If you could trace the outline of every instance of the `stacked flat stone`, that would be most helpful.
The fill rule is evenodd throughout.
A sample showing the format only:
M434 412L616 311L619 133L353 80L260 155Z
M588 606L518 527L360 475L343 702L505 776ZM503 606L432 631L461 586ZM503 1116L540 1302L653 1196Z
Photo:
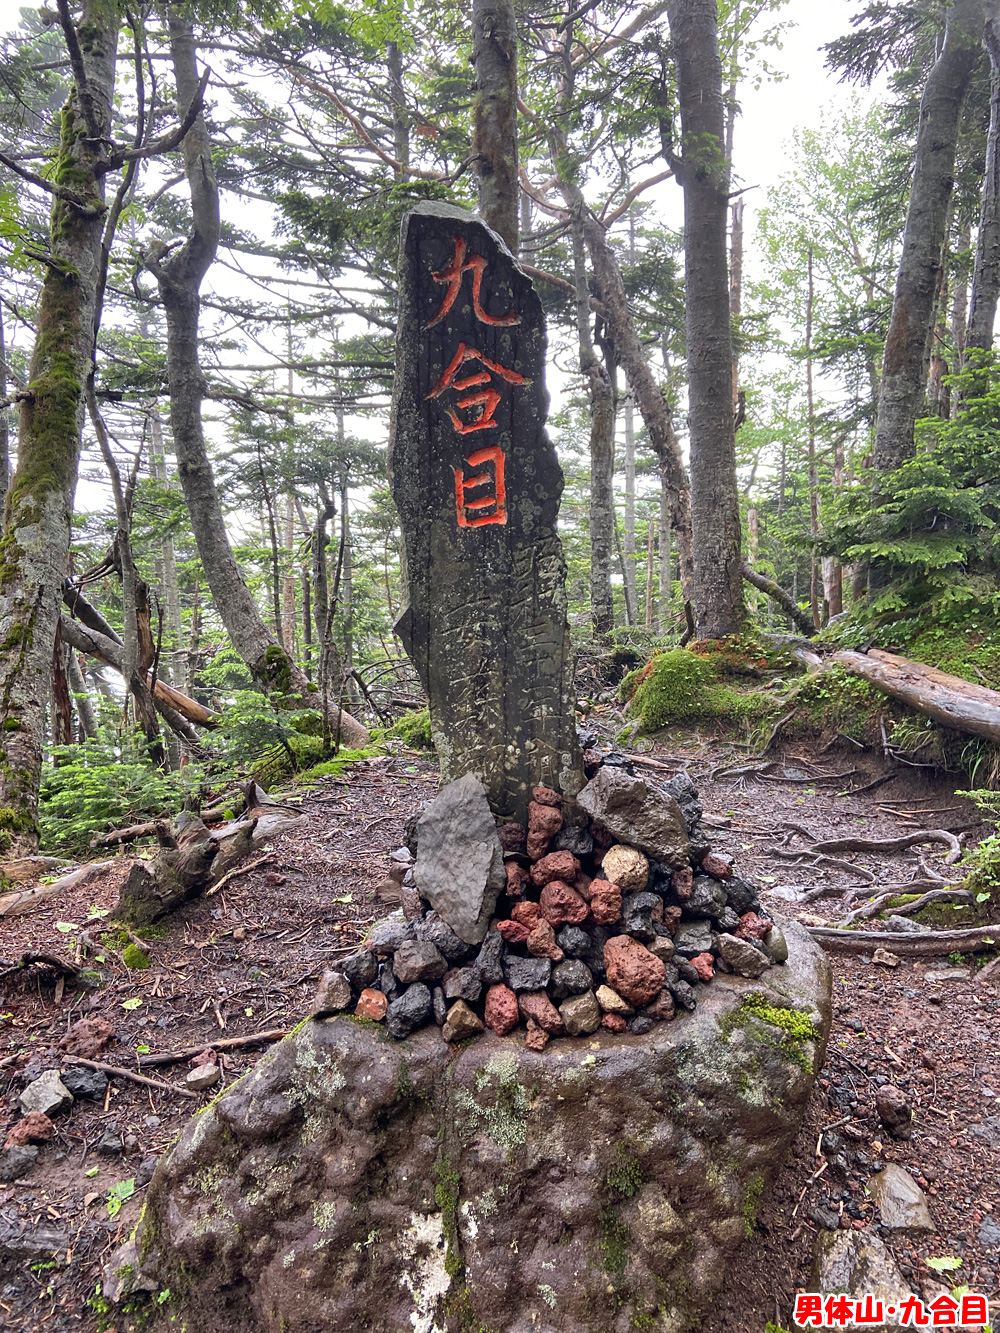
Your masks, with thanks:
M363 948L325 976L317 1000L316 1016L347 1011L384 1025L397 1041L435 1021L447 1042L459 1041L489 1028L503 1037L522 1027L527 1047L541 1051L553 1037L584 1037L599 1030L640 1036L696 1006L699 992L720 970L754 978L788 958L784 935L762 908L755 884L735 872L732 858L712 852L701 823L702 811L694 785L683 773L657 788L616 765L599 768L573 805L573 823L564 822L563 797L550 787L535 787L526 827L505 822L497 830L504 875L491 868L492 891L446 920L452 898L433 880L434 909L418 886L429 879L413 872L413 837L419 841L420 822L409 828L411 846L393 854L394 871L402 880L403 908L372 929ZM455 793L445 803L454 829ZM481 825L481 806L469 818ZM497 882L505 883L505 892L495 898Z

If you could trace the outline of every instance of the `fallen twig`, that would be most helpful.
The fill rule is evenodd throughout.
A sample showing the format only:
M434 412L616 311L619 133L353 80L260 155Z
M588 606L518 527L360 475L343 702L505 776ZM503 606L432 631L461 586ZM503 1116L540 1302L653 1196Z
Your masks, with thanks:
M266 1044L279 1041L288 1035L287 1029L272 1029L245 1036L219 1039L173 1052L141 1056L138 1062L141 1067L151 1067L181 1062L201 1053L209 1045L215 1051L240 1049L259 1044Z
M102 861L85 865L57 879L50 884L38 886L0 896L0 917L26 914L47 901L70 889L78 887L98 877L113 865L113 861Z
M176 848L177 844L170 830L169 824L164 820L151 820L143 823L112 831L93 839L90 844L91 848L119 845L146 837L155 836L160 846L172 849Z
M849 789L840 794L852 796L869 792L875 790L883 785L895 780L900 776L897 772L879 777L862 786Z
M153 1079L125 1068L74 1056L63 1057L66 1063L83 1066L110 1076L121 1077L139 1084L163 1091L167 1091L188 1098L193 1098L197 1095L189 1090L161 1080Z
M16 962L7 965L0 973L0 982L15 973L33 965L47 966L52 968L58 972L60 976L69 977L75 980L79 975L80 970L74 963L47 952L25 951Z
M961 844L956 836L947 830L932 830L923 830L894 839L876 841L857 838L835 839L812 844L806 851L820 853L849 851L867 853L890 853L928 842L943 844L950 848L945 858L945 864L954 864L962 854Z
M241 866L236 867L225 874L213 885L209 887L204 896L209 897L220 891L226 884L264 864L274 860L276 856L274 852L269 852Z

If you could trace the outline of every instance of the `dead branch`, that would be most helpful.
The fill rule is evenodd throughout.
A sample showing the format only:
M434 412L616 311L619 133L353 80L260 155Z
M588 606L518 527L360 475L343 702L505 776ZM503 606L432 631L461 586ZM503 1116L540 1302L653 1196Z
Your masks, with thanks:
M32 911L38 906L68 890L78 887L97 878L114 865L113 861L103 861L88 864L61 877L52 883L4 895L0 899L0 917L22 915Z
M835 927L807 927L811 936L827 950L854 953L868 952L877 947L886 947L898 954L914 957L935 956L953 951L978 952L995 946L1000 940L1000 927L993 925L972 928L921 933L842 930Z
M259 1044L267 1044L279 1041L288 1035L288 1031L275 1029L260 1032L246 1036L226 1038L206 1042L199 1046L188 1047L178 1051L141 1056L138 1062L141 1068L160 1066L181 1062L199 1054L209 1046L216 1051L225 1051L243 1049Z
M267 853L242 866L236 867L225 874L205 892L205 897L212 896L221 890L226 884L266 863L272 862L275 858L275 853Z
M195 1098L197 1094L185 1088L157 1079L153 1079L125 1068L74 1056L63 1057L65 1063L86 1067L104 1073L109 1076L119 1077L157 1090L170 1092L186 1098Z
M107 847L132 842L144 837L156 836L159 846L176 850L177 844L166 821L161 819L149 821L109 832L92 840L90 845L93 849L100 846Z
M894 839L876 841L854 838L836 839L812 844L806 851L821 853L834 852L891 853L924 843L939 843L947 846L949 851L945 858L945 864L954 864L962 854L961 844L956 836L947 830L923 830Z
M70 978L74 980L79 977L79 968L72 963L53 954L35 951L25 951L16 962L7 965L0 973L0 981L17 972L23 970L32 965L47 966L57 971L60 976Z

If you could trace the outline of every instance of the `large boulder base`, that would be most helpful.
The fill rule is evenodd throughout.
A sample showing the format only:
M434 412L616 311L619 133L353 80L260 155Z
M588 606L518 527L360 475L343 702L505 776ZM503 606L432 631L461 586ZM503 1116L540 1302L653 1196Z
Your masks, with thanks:
M605 1034L555 1041L541 1054L490 1032L462 1048L448 1047L434 1028L393 1044L377 1028L343 1017L307 1022L196 1118L156 1170L135 1238L106 1273L105 1290L120 1300L129 1292L170 1289L169 1301L149 1307L158 1327L226 1328L234 1333L320 1333L332 1329L426 1333L627 1333L637 1327L674 1333L698 1326L754 1223L756 1205L799 1127L830 1028L830 964L800 926L789 924L790 961L756 982L725 975L700 991L697 1009L640 1037ZM803 1034L803 1017L813 1020L815 1041Z

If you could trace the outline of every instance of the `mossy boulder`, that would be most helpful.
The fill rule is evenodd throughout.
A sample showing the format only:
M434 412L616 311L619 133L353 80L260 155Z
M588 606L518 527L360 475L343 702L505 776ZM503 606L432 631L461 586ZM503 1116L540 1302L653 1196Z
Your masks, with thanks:
M380 1028L341 1017L305 1023L194 1120L156 1169L136 1234L105 1273L105 1290L119 1300L170 1289L169 1303L148 1302L151 1327L226 1328L234 1333L363 1329L368 1333L460 1332L627 1333L636 1327L673 1333L704 1326L705 1315L755 1222L757 1208L801 1123L830 1026L830 966L801 926L785 922L790 960L757 983L726 975L699 989L698 1008L642 1037L607 1034L553 1041L541 1054L490 1033L455 1050L432 1027L394 1044Z
M722 656L718 654L701 655L686 649L675 649L655 655L645 667L626 676L620 688L620 697L629 700L629 714L639 719L643 730L649 732L674 724L690 724L713 721L743 724L764 721L778 706L775 698L759 691L740 691L722 679Z

